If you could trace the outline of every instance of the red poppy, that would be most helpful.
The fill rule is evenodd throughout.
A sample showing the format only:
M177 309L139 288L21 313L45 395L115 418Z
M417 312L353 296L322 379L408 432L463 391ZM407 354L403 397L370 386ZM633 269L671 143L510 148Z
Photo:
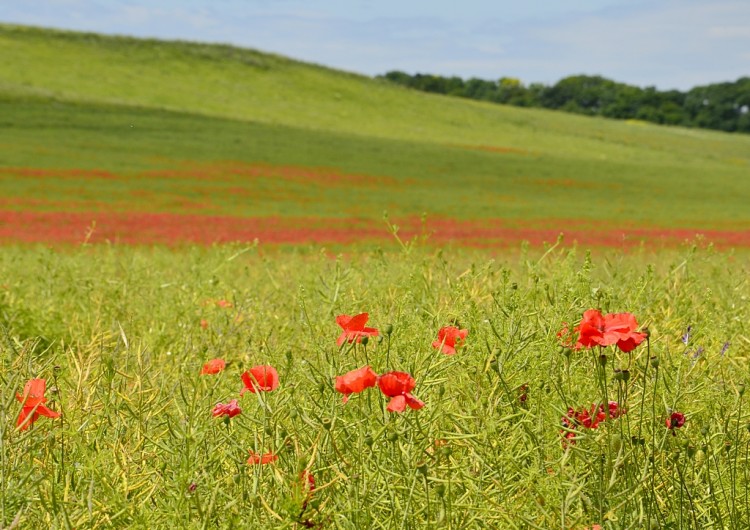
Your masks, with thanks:
M278 460L278 455L269 452L261 455L249 449L249 457L247 463L252 465L259 464L267 464Z
M367 365L359 369L351 371L341 376L335 377L335 387L336 391L344 394L343 403L347 402L350 394L361 392L370 387L374 387L377 381L377 374Z
M215 302L217 307L224 308L229 308L233 307L233 304L227 300L221 299L222 300L218 300Z
M360 342L363 336L378 336L379 333L377 329L365 327L369 317L369 313L362 313L354 316L342 315L336 316L336 323L344 330L337 340L337 346L341 347L344 342L351 342L355 341Z
M619 404L615 401L609 401L608 407L609 409L609 417L612 419L616 419L626 413L626 409L621 408Z
M570 445L576 445L576 424L573 419L574 409L569 409L567 415L561 418L561 424L563 428L559 431L562 437L562 446L564 450Z
M563 327L556 335L561 345L562 346L568 348L580 348L580 344L576 346L575 340L575 336L570 330L567 322L563 322Z
M227 416L230 418L240 414L242 412L237 399L233 399L227 404L218 403L213 409L212 414L214 417Z
M17 400L23 404L17 422L17 427L21 430L25 430L37 420L41 416L52 418L58 418L61 414L52 410L44 405L47 401L44 395L46 388L46 379L31 379L25 385L23 395L16 393Z
M674 435L674 429L680 428L684 425L685 421L685 417L683 413L677 412L672 412L670 416L666 420L666 427L671 430Z
M416 383L415 379L405 372L393 371L382 375L378 379L378 384L381 391L387 396L392 397L386 409L390 412L403 412L407 405L413 409L419 409L425 406L423 402L409 393L414 389Z
M630 352L646 339L646 334L637 332L638 325L634 316L630 313L620 313L603 315L597 309L591 309L584 312L581 324L574 330L580 334L575 348L616 345L622 352Z
M315 490L316 484L314 477L311 472L306 469L300 473L300 481L302 484L302 489L307 491L311 493Z
M241 395L248 391L255 393L258 391L272 391L279 387L279 377L277 372L271 365L260 365L254 367L250 370L243 373L241 377L245 387L241 391Z
M200 323L200 327L203 329L207 329L209 324L207 319L201 319Z
M462 347L468 334L468 329L460 329L454 326L447 326L442 328L439 330L437 340L432 342L432 347L441 349L442 354L453 355L456 353L456 349Z
M597 407L594 403L589 409L584 409L575 412L574 417L576 423L586 428L594 429L598 428L600 422L604 421L607 418L602 406Z
M226 366L226 362L222 359L217 358L209 361L202 367L200 374L203 375L211 375L216 374L222 371Z

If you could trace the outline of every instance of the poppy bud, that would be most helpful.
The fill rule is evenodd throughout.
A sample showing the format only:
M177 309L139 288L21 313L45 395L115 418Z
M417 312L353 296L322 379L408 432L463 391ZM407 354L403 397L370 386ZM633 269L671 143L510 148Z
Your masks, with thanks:
M648 327L644 327L641 329L641 333L647 337L645 338L649 338L650 336L650 331Z
M741 384L738 386L738 390L739 396L743 396L745 391L745 384Z
M427 476L428 472L428 467L427 463L421 463L417 468L418 472L422 474L423 476Z
M289 415L290 418L292 419L296 419L298 415L297 410L295 409L291 409Z
M293 358L293 353L291 349L288 349L286 352L286 358L288 363L291 363Z
M598 359L599 363L602 367L606 366L607 360L607 356L603 354L601 355L600 355Z
M442 484L437 484L435 487L435 492L438 496L442 498L444 496L445 492L445 488L444 484L440 483Z
M393 330L393 325L391 324L387 324L385 327L384 331L386 335L390 336L392 334Z
M629 381L630 377L630 373L629 370L622 370L621 375L622 373L622 380L625 382Z
M652 367L657 368L659 367L659 361L658 357L652 357L650 361Z
M443 397L443 396L445 393L445 387L442 385L441 385L438 390L438 393L439 397Z
M695 455L696 453L696 449L695 447L691 445L687 445L686 450L688 457L692 459Z
M360 342L363 346L366 346L368 344L369 340L369 336L365 335L361 337Z
M387 439L390 442L396 442L398 439L398 434L394 432L392 432L388 434Z
M513 290L517 290L518 288L518 284L516 282L512 282L510 286L511 289Z
M325 430L330 430L332 425L332 421L328 418L324 418L322 421L322 425Z
M372 446L374 442L372 435L368 433L369 434L366 434L364 438L364 442L368 447L372 447Z
M194 492L197 488L197 484L194 482L192 482L188 487L188 492Z
M270 425L266 425L264 431L266 435L270 436L273 434L273 430Z
M704 426L701 430L701 435L705 437L706 436L709 434L709 428L708 426Z

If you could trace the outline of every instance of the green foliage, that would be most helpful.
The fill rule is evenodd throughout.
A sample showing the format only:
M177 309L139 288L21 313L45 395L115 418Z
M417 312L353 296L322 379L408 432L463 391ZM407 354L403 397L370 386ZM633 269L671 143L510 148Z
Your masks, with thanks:
M100 246L60 253L42 249L6 248L0 257L2 325L0 435L2 445L0 503L2 526L39 527L195 528L202 527L298 528L311 525L341 528L450 526L454 527L577 528L597 523L609 527L745 527L749 522L747 456L750 438L743 388L747 382L748 262L743 258L687 249L684 253L581 258L575 251L551 248L543 257L516 253L492 260L478 253L456 258L411 247L407 255L372 251L344 261L313 250L271 254L239 246L173 251ZM629 355L606 349L607 363L602 370L598 352L561 350L555 334L565 322L574 323L590 306L613 312L633 311L652 337ZM394 414L384 411L386 400L376 388L353 396L347 405L333 389L333 377L368 363L379 373L405 369L418 380L413 394L426 402L425 408ZM560 418L567 410L601 402L603 386L628 412L591 430L577 429L577 443L563 450ZM242 413L227 422L210 416L213 405L239 396L241 372L257 364L275 365L282 381L277 391L240 398ZM20 406L14 397L27 379L47 378L49 406L63 414L61 420L39 419L28 432L13 429ZM336 348L335 314L370 311L370 324L381 330L382 340ZM470 330L466 346L454 356L444 356L430 346L440 326L456 321ZM227 360L227 370L215 376L198 376L202 364L215 356ZM248 450L279 454L277 463L253 466L246 464ZM673 436L664 423L671 410L683 411L688 420ZM316 489L308 494L299 477L304 469L315 476ZM680 338L690 324L693 331L687 345ZM46 330L43 343L33 330Z
M465 82L459 78L420 74L411 75L398 71L391 71L379 77L401 85L423 91L526 107L537 107L562 110L573 113L622 119L637 119L660 124L679 125L728 131L748 132L748 108L750 104L750 78L744 77L734 82L720 83L694 88L685 93L675 90L659 91L654 87L642 88L613 81L600 76L577 75L566 77L551 86L536 84L526 87L517 79L502 77L497 82L473 78Z

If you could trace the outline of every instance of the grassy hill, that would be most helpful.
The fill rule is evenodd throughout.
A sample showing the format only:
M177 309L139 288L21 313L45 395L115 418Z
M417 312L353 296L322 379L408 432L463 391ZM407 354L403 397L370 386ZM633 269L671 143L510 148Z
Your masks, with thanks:
M506 227L558 231L565 228L592 229L714 229L746 231L750 223L750 137L599 119L538 110L514 108L419 93L367 78L254 51L226 46L148 40L0 25L0 189L7 227L20 221L7 212L83 212L93 219L102 212L196 215L235 218L288 218L291 228L302 219L329 219L328 226L358 218L369 231L386 208L395 217L412 218L426 212L432 218L463 223L455 237L478 228L468 222L494 220Z

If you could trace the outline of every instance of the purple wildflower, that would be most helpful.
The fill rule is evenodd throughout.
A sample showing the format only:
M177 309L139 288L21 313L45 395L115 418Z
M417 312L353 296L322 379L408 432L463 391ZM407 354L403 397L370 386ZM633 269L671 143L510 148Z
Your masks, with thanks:
M729 349L730 343L731 342L727 341L723 344L721 351L720 350L720 355L722 355L723 356L727 351Z
M687 345L690 339L690 334L692 329L692 325L688 325L686 332L684 334L681 339L684 344Z

